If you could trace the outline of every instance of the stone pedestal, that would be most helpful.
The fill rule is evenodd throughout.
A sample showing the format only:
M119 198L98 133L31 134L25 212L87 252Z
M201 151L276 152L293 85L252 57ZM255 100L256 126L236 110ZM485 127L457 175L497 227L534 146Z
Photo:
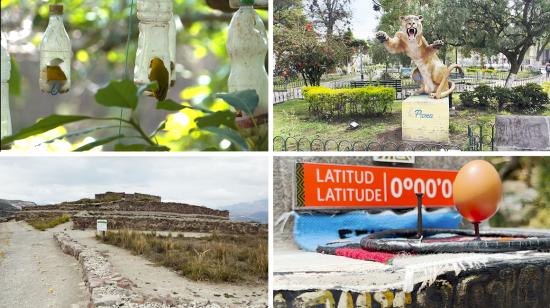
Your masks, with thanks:
M434 99L426 95L420 96L412 96L404 100L402 104L402 140L407 141L434 142L449 142L449 98Z

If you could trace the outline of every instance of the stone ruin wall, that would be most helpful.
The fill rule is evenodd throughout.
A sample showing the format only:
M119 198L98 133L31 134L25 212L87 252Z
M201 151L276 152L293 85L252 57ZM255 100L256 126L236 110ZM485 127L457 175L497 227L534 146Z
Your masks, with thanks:
M229 219L229 211L225 210L217 210L205 207L173 202L139 201L116 201L100 202L90 199L84 199L76 202L67 202L59 204L36 207L31 207L25 208L19 213L24 216L31 212L60 211L72 212L85 211L114 211L137 212L162 212L186 215L198 215L211 216L217 218Z
M226 234L255 234L267 232L267 225L219 220L189 219L167 219L148 217L134 217L130 216L124 217L117 217L86 215L75 215L72 220L74 229L96 229L96 223L97 219L108 219L108 230L117 229L126 229L149 231L195 232L200 233L209 233L215 231Z
M138 201L150 201L161 202L161 197L159 196L138 193L130 194L114 192L107 192L103 194L95 194L95 200L100 201L115 201L119 200Z

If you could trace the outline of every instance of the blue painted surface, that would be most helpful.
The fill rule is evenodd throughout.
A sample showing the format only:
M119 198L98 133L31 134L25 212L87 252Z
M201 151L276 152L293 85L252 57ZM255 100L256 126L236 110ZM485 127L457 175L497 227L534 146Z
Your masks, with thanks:
M295 215L294 234L294 238L297 245L302 249L308 251L315 251L317 247L340 239L338 231L342 229L357 230L367 230L370 232L376 232L391 229L416 228L417 222L417 212L414 210L400 215L390 211L386 211L376 214L371 214L365 211L357 211L333 215L317 213L313 214L306 213ZM457 228L462 220L462 216L454 209L442 209L434 212L427 212L423 211L423 222L424 228ZM345 244L358 243L365 234L357 236L355 233L350 235Z

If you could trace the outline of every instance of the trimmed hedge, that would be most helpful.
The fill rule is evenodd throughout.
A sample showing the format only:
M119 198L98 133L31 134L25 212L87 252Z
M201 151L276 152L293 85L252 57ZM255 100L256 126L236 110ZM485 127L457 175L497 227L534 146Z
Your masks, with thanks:
M499 111L503 110L514 113L533 114L538 113L544 110L546 104L550 102L548 96L540 85L533 83L527 83L529 84L514 87L510 89L503 87L492 87L485 85L480 85L472 91L466 91L460 94L460 98L462 107L468 108L488 110L495 110Z
M333 89L322 87L305 87L303 90L304 99L309 105L309 110L312 115L319 117L326 117L353 115L380 116L391 112L391 108L396 94L394 88L368 86L364 88L344 89Z

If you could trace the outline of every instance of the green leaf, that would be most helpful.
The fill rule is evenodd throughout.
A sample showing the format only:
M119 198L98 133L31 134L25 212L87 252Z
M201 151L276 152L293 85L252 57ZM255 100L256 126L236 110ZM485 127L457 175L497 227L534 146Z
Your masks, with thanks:
M21 130L14 135L6 137L0 141L0 145L3 147L13 142L13 141L23 139L46 132L53 129L66 124L83 120L89 119L91 118L87 116L71 115L56 115L54 114L42 119L41 119L34 124L28 127Z
M187 107L174 101L170 99L166 99L168 100L161 101L157 103L157 105L156 109L158 110L177 111L178 111Z
M227 110L222 111L218 111L195 119L196 124L199 128L212 127L219 127L220 125L224 125L231 128L236 129L235 117L236 117L234 112Z
M114 149L116 150L114 151L130 152L147 151L151 151L149 152L156 151L158 152L163 151L169 151L171 150L167 147L163 146L155 146L143 144L116 144Z
M149 135L149 138L152 138L161 131L165 129L166 125L166 120L161 121L155 130L154 132Z
M138 99L137 92L137 88L135 84L131 81L126 79L119 81L113 80L105 87L98 90L95 96L97 103L109 107L119 107L133 109L137 108Z
M144 91L154 91L158 89L158 83L157 81L153 81L155 82L148 83L140 86L137 90L136 94L138 97L142 95Z
M115 136L108 137L101 139L99 139L95 141L82 146L74 150L74 152L78 152L87 151L99 146L106 144L118 139L126 137L123 135L117 135Z
M117 125L109 125L107 126L101 126L89 128L87 128L80 130L72 131L43 142L42 144L52 143L52 142L66 138L75 137L75 136L84 135L98 130L115 128L119 128L121 126ZM122 128L130 128L132 127L126 126L122 126Z
M202 130L207 131L219 136L220 137L228 140L238 147L240 150L247 151L249 150L248 146L245 140L235 131L231 129L214 127L204 127L206 128L202 128Z
M217 94L217 97L222 99L235 108L248 114L248 115L252 115L254 111L258 105L259 101L259 97L255 90L243 90L245 91L240 91L229 93L225 93Z
M180 104L170 99L168 99L157 103L157 105L156 109L159 110L173 111L177 111L188 108L201 111L205 113L213 113L212 111L201 107L195 106L191 106Z
M21 93L21 75L18 64L13 56L10 56L11 70L10 74L10 78L8 82L9 86L9 94L13 96L19 96Z

